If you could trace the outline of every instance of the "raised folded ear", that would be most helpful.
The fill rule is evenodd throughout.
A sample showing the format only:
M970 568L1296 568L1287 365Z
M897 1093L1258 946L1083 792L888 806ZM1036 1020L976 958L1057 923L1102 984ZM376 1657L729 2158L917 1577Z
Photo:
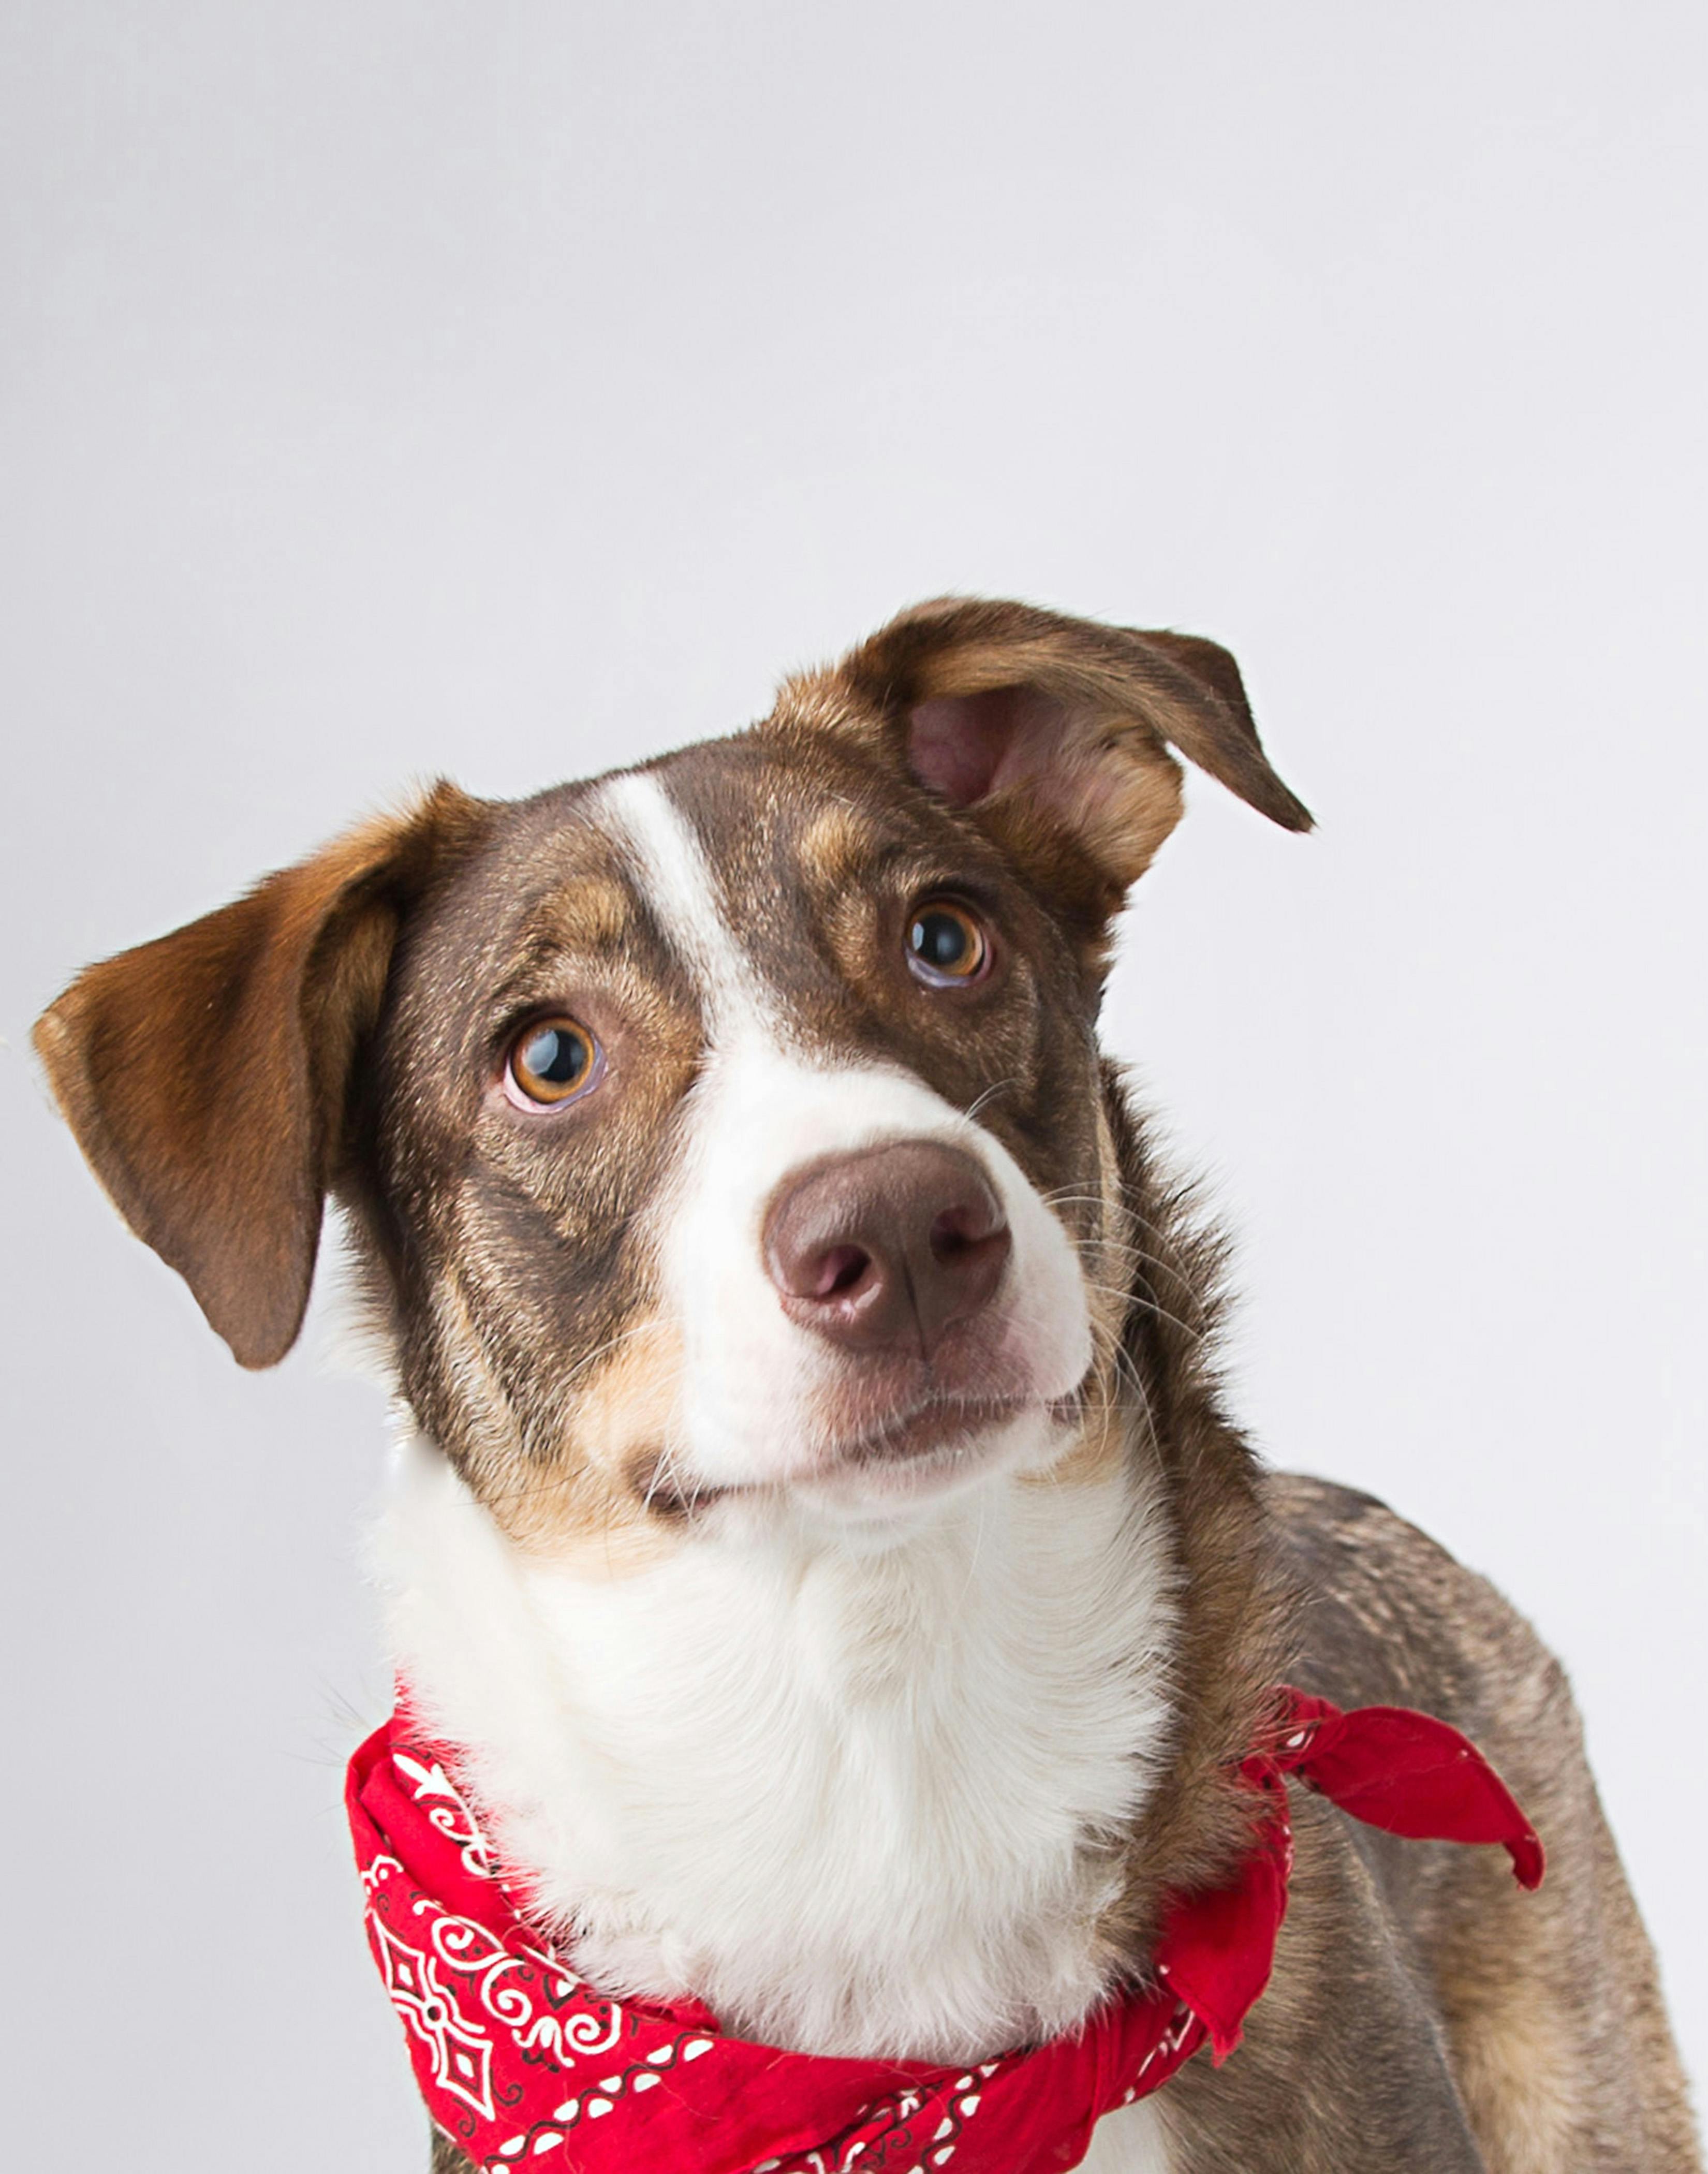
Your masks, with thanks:
M132 1230L184 1277L210 1322L246 1367L276 1364L295 1343L309 1296L326 1191L341 1160L352 1059L381 1006L394 940L404 916L437 870L478 829L479 804L441 782L409 813L367 825L191 925L86 969L38 1021L33 1038L62 1109L96 1175Z
M1181 813L1181 772L1171 747L1284 829L1308 830L1313 819L1271 768L1260 743L1235 659L1213 642L1169 631L1144 632L1070 619L1016 603L943 598L904 612L846 658L836 675L863 707L880 710L917 778L947 800L1000 824L1005 816L1063 830L1084 850L1108 889L1107 906L1143 871Z

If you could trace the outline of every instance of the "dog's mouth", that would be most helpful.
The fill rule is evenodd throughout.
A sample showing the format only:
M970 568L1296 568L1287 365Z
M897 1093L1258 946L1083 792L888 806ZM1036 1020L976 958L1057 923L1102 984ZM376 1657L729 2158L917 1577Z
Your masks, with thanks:
M672 1473L665 1459L649 1459L636 1477L637 1488L653 1512L672 1521L683 1520L727 1500L802 1490L830 1501L911 1498L938 1492L984 1470L1011 1441L1017 1424L1030 1414L1049 1431L1073 1425L1081 1409L1078 1393L1048 1401L1018 1395L977 1398L936 1392L877 1423L830 1441L808 1466L770 1479L697 1487Z
M1030 1407L1027 1400L1016 1397L979 1398L938 1395L834 1447L826 1462L830 1469L861 1472L877 1468L893 1468L963 1447Z
M843 1508L897 1505L949 1492L965 1481L977 1479L1002 1458L1028 1414L1042 1420L1051 1409L1034 1399L1014 1397L988 1398L938 1397L838 1445L820 1466L798 1483L803 1492L827 1504Z

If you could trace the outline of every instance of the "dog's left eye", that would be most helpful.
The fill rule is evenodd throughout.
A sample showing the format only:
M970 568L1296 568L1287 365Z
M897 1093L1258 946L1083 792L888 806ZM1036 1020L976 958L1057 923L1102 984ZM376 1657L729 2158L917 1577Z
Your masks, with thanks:
M958 900L935 896L921 902L910 915L907 927L907 958L911 971L927 986L942 988L965 986L981 978L990 962L991 945L984 925L973 910Z

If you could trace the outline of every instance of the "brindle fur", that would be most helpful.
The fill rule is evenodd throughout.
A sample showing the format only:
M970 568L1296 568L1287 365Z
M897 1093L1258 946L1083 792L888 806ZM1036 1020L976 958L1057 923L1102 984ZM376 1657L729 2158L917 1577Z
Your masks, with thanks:
M1273 1981L1227 2066L1192 2062L1159 2101L1179 2172L1684 2174L1700 2165L1648 1948L1599 1809L1564 1677L1527 1626L1492 1589L1368 1497L1265 1472L1224 1411L1213 1360L1220 1254L1152 1160L1119 1076L1097 1057L1094 1029L1113 911L1179 813L1175 746L1289 828L1310 821L1263 760L1231 659L1208 643L1087 627L1013 605L936 605L903 617L832 671L792 682L764 725L660 765L792 1024L821 1046L884 1052L992 1129L1060 1212L1095 1280L1114 1290L1091 1397L1143 1406L1132 1453L1161 1468L1178 1572L1177 1732L1163 1777L1124 1850L1128 1877L1107 1934L1125 1969L1143 1972L1163 1895L1224 1873L1246 1832L1230 1772L1278 1677L1349 1704L1399 1701L1442 1715L1480 1742L1528 1809L1550 1852L1546 1885L1522 1895L1497 1852L1390 1841L1296 1789L1297 1868ZM648 1444L670 1358L646 1231L630 1213L664 1169L703 1041L695 994L588 811L586 787L502 808L441 787L418 809L263 884L246 901L85 974L44 1021L38 1041L68 1116L123 1213L183 1272L241 1359L263 1364L290 1343L306 1290L322 1189L343 1200L410 1405L502 1523L525 1545L597 1534L612 1570L692 1541L684 1504L654 1498ZM586 1152L570 1159L495 1111L482 1090L516 1021L570 987L624 1087L589 1111ZM954 1014L923 1003L896 971L898 920L922 887L970 891L1004 934L1000 982ZM953 805L909 774L909 727L944 700L983 705L992 770ZM468 2160L436 2136L434 2174L468 2174ZM210 1112L236 1108L235 1138L210 1131ZM253 1123L284 1097L289 1124Z

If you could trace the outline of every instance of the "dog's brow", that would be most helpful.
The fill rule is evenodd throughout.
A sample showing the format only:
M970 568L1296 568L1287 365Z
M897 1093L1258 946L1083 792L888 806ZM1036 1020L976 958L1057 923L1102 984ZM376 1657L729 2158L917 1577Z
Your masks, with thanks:
M862 812L835 800L813 814L801 832L797 849L802 864L828 886L846 882L857 871L868 872L893 856L897 848L884 841L873 824Z
M575 970L628 956L634 942L635 907L630 894L620 884L604 879L576 879L546 896L529 909L529 924L490 996L490 1005L498 1014L519 998L525 1001L538 993L538 986Z
M724 916L713 871L693 829L654 775L630 771L608 780L599 790L597 816L626 851L631 879L673 951L688 968L701 1001L711 1038L723 1041L759 1026L776 1031L776 1004Z
M632 935L633 905L623 884L600 874L582 874L572 878L541 900L535 918L565 947L594 949L624 944Z

